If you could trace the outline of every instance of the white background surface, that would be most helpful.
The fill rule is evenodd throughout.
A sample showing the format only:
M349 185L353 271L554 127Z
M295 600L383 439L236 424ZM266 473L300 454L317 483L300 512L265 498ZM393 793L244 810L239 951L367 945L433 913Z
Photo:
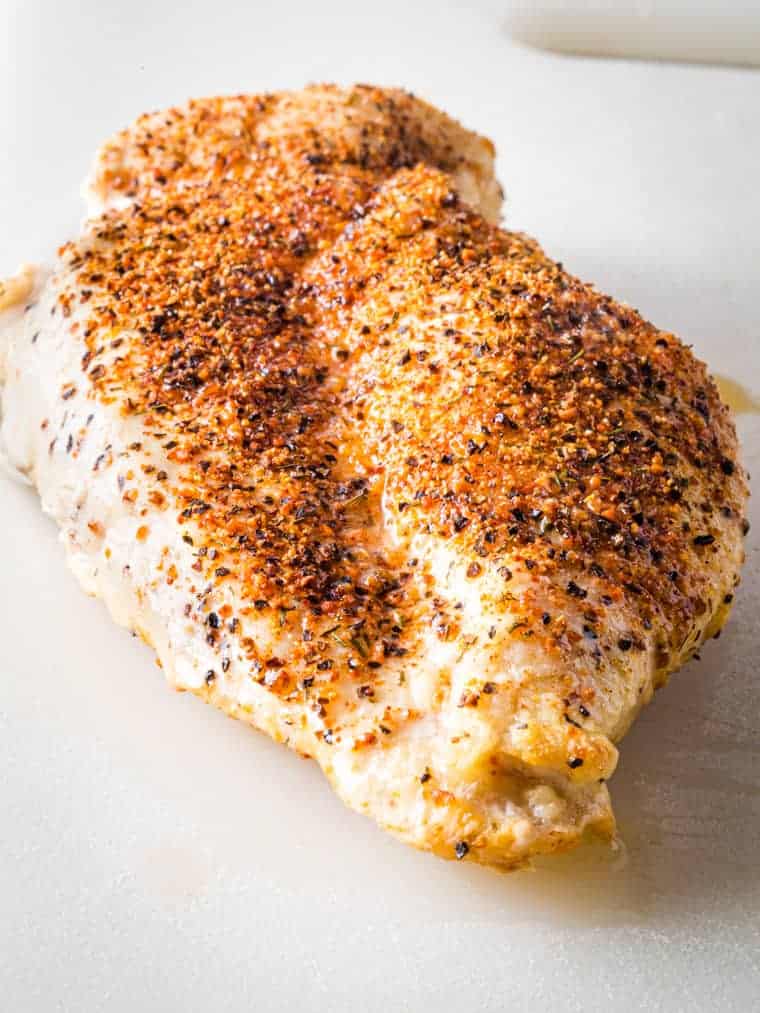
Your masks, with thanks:
M760 737L758 500L738 604L727 631L663 691L627 738L611 789L627 849L614 856L597 847L508 877L414 853L342 808L314 767L195 701L166 689L149 653L80 593L64 566L55 535L30 492L2 480L0 498L2 674L0 702L0 1008L15 1013L321 1011L742 1011L760 1008ZM184 3L0 3L0 272L25 259L44 258L77 227L78 186L97 143L139 113L194 95L298 86L312 79L407 85L494 139L508 196L507 221L536 235L570 270L636 306L658 325L678 331L716 369L760 393L760 74L752 71L566 58L518 48L508 41L498 3L285 4ZM760 416L739 418L747 464L760 474Z

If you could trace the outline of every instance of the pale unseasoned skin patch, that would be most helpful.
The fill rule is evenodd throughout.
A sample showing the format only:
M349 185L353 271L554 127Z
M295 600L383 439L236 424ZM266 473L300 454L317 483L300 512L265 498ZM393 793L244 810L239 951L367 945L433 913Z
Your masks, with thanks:
M15 275L5 280L0 279L0 313L22 304L28 299L34 287L35 267L29 264L23 264Z

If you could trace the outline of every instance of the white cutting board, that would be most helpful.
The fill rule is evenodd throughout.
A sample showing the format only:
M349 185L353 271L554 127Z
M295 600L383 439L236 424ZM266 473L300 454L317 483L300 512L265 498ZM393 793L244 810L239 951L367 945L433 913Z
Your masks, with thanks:
M626 739L612 789L626 849L614 855L597 848L506 877L412 852L340 806L314 767L195 701L168 690L149 652L80 593L32 493L2 480L0 487L2 678L0 685L0 1008L14 1013L320 1011L649 1011L760 1009L760 608L760 500L755 499L745 579L730 626L657 699ZM451 6L429 3L240 5L190 2L178 7L136 0L123 3L0 4L0 272L47 253L77 226L77 187L98 141L142 111L195 95L298 85L312 79L406 84L495 139L511 224L534 233L567 266L693 342L697 353L760 397L760 76L753 71L567 58L520 48L507 39L503 8L494 3ZM760 415L739 417L746 462L760 474Z

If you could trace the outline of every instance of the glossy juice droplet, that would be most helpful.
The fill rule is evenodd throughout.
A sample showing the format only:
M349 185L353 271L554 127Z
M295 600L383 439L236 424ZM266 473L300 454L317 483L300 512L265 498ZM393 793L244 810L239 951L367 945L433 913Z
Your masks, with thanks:
M730 378L714 374L713 378L718 388L722 400L736 413L743 413L760 414L760 399L756 398L736 381Z

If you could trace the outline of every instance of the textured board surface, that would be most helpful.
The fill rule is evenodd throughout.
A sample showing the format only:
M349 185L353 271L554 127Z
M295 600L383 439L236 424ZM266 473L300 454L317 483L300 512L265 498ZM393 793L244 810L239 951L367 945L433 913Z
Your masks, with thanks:
M0 489L3 664L0 709L0 987L9 1008L33 1011L310 1010L578 1010L747 1010L760 1001L758 839L760 835L760 680L756 674L760 640L760 511L756 482L744 582L727 631L663 690L626 739L611 788L626 846L614 855L596 847L509 877L437 861L394 842L341 806L313 766L165 685L148 649L111 624L101 605L84 597L65 568L55 532L30 491L3 480ZM365 12L339 4L259 6L243 12L228 4L186 4L181 13L138 1L130 5L7 4L0 30L0 272L25 259L41 259L78 226L78 185L100 140L141 112L195 95L303 85L307 80L368 80L409 87L496 141L509 225L529 231L571 270L681 335L712 368L760 399L760 336L756 319L760 233L757 71L566 58L518 48L509 42L500 5L385 4ZM747 412L738 417L745 463L760 475L760 415Z

